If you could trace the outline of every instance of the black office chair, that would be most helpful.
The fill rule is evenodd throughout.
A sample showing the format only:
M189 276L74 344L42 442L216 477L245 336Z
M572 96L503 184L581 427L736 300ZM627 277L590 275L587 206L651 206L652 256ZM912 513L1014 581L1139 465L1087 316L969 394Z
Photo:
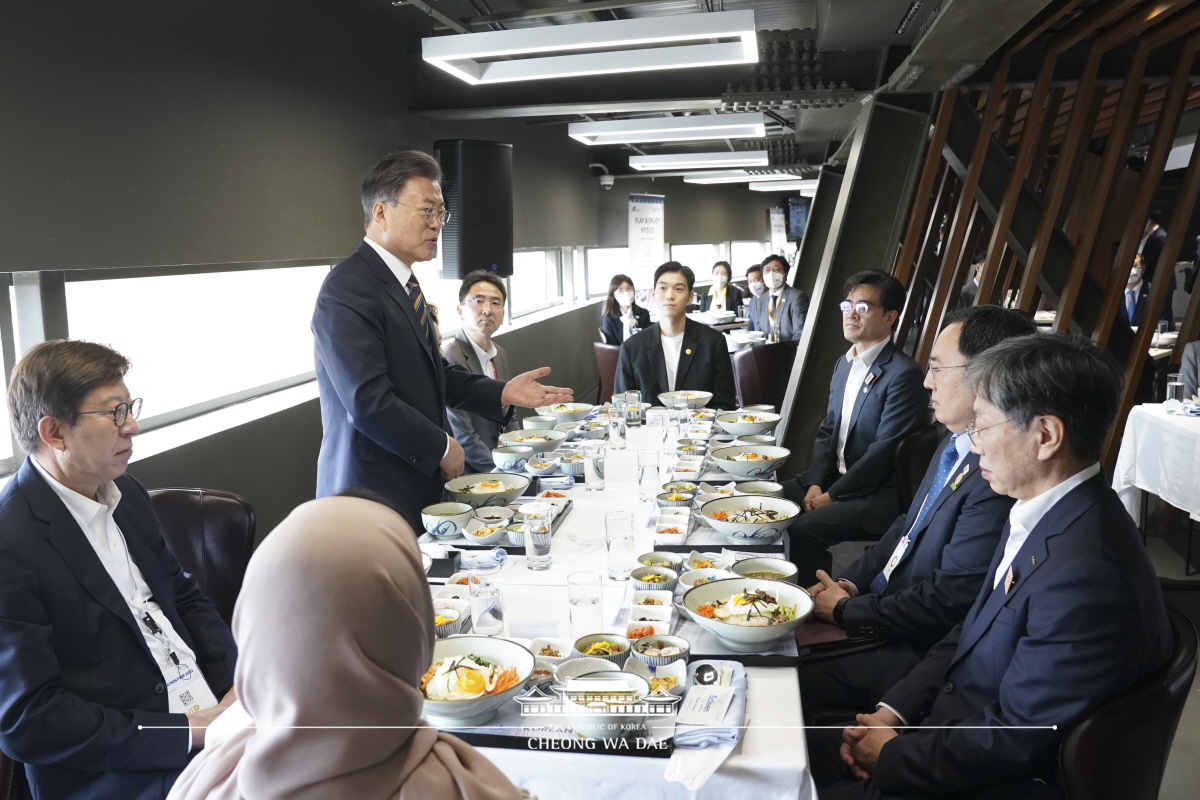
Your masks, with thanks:
M1140 685L1094 710L1068 732L1060 747L1059 765L1068 800L1156 800L1173 740L1197 667L1197 632L1190 620L1175 608L1166 606L1175 643L1173 655L1164 667Z

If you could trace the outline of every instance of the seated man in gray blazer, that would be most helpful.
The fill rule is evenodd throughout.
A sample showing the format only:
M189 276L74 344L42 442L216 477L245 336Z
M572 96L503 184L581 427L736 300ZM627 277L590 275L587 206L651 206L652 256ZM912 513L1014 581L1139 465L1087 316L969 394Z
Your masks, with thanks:
M754 302L752 329L766 332L768 340L785 341L798 341L802 332L809 304L807 293L786 284L786 278L790 267L784 257L772 254L764 260L761 267L767 291Z
M505 350L491 339L504 320L506 292L503 282L491 272L476 270L465 276L459 290L459 304L456 309L462 327L442 348L443 355L451 363L462 367L473 373L505 381L510 377ZM511 405L507 410L502 423L471 412L450 407L447 411L454 437L464 449L467 472L490 472L494 467L492 451L497 445L499 434L516 426Z
M1195 341L1187 344L1184 350L1180 375L1180 379L1184 386L1185 400L1200 394L1198 387L1200 383L1200 341Z

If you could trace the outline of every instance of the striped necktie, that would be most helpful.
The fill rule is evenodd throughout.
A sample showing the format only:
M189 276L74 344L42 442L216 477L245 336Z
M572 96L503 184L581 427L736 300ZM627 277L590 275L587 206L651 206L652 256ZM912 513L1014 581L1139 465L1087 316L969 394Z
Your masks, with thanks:
M434 331L427 304L415 274L412 274L406 284L406 290L426 334L429 343L436 354L438 348L437 338Z
M951 473L958 460L958 455L956 443L958 436L966 434L958 434L951 437L941 452L935 477L915 519L909 529L906 538L909 539L905 551L910 547L919 533L918 529L931 509L936 499L950 478ZM870 585L870 593L875 594L884 594L889 578L882 570L872 581Z

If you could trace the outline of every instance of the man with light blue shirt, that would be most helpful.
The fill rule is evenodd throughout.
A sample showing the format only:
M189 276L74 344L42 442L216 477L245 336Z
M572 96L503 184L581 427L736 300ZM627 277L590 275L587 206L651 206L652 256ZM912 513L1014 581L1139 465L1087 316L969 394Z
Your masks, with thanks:
M980 593L967 616L911 672L884 694L875 713L863 714L837 738L809 731L813 773L821 798L876 798L924 794L986 796L990 798L1064 797L1057 759L1062 740L1086 714L1144 681L1168 661L1174 645L1157 578L1133 522L1105 478L1098 462L1108 430L1116 416L1123 379L1121 367L1111 355L1081 338L1056 334L1020 337L1001 343L970 362L965 379L974 395L974 421L966 428L982 474L996 492L1016 499Z
M981 587L1013 500L994 492L979 470L979 456L970 453L970 440L965 431L972 418L974 396L963 383L964 372L971 360L1005 339L1037 332L1027 314L993 305L980 305L953 312L934 344L924 379L937 421L948 430L909 507L875 546L869 549L834 580L822 570L809 592L814 595L816 618L844 627L850 636L885 636L888 643L878 648L805 663L799 673L807 712L828 708L872 709L881 696L920 661L926 651L965 617Z

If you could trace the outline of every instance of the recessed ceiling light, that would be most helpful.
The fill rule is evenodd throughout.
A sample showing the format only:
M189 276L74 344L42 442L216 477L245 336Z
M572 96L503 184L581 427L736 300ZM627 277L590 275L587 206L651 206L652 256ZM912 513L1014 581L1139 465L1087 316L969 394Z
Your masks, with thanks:
M568 135L588 145L699 140L730 138L761 138L766 136L766 116L760 112L751 112L683 117L664 117L573 123L568 124Z
M754 191L766 192L781 191L799 191L802 195L811 196L815 195L817 180L806 180L755 182L749 183L749 190Z
M423 38L422 53L424 60L469 83L482 84L591 75L751 63L759 61L753 10L735 11L537 27Z
M637 170L723 168L742 167L766 167L769 163L768 151L742 151L738 152L718 151L701 153L634 156L629 157L629 166Z
M741 183L753 181L798 181L796 174L752 174L742 170L719 170L712 171L698 172L684 177L684 182L699 184ZM815 185L815 180L811 182Z

